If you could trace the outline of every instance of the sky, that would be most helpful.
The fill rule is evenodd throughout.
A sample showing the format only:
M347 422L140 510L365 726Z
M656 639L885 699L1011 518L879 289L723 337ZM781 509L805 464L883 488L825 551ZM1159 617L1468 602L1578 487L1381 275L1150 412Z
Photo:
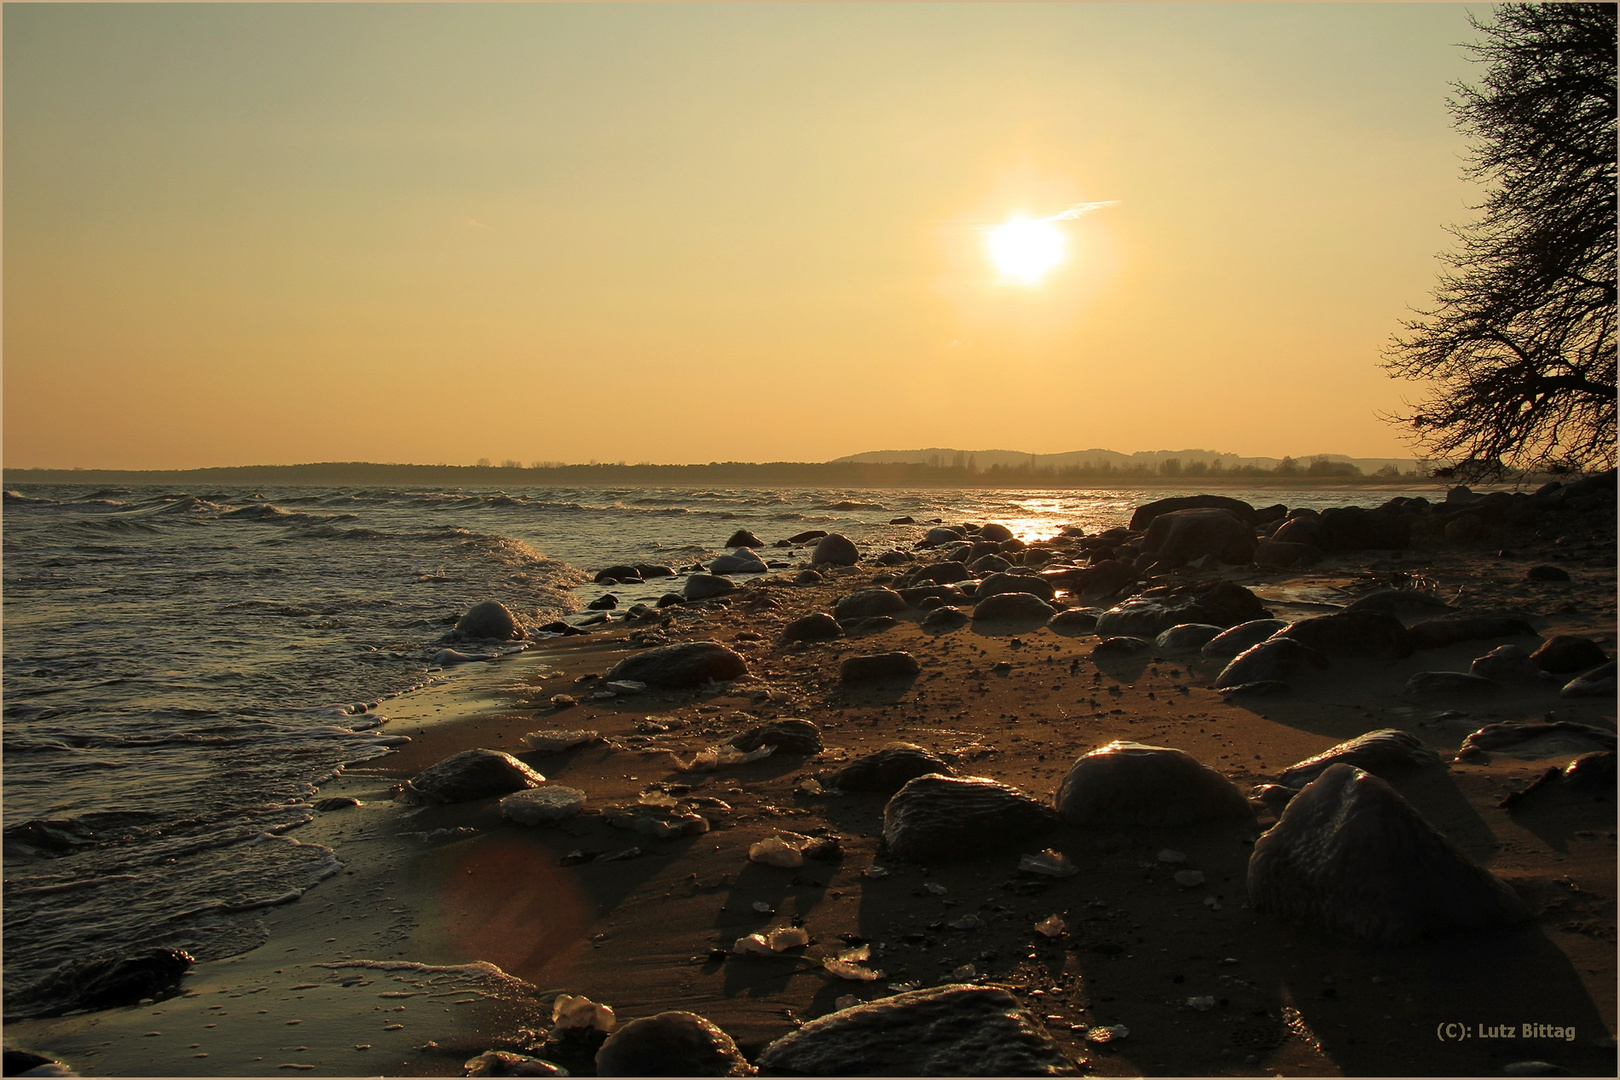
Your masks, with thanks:
M1400 429L1380 418L1421 395L1379 366L1392 333L1431 297L1450 225L1469 221L1483 193L1460 177L1469 151L1445 107L1451 83L1481 74L1462 47L1486 4L672 4L4 5L4 464L9 467L168 468L331 461L440 463L818 461L869 450L938 446L1035 452L1201 448L1245 455L1405 456ZM994 228L1016 217L1048 219L1079 203L1107 203L1058 223L1064 260L1033 282L1003 272L988 253Z

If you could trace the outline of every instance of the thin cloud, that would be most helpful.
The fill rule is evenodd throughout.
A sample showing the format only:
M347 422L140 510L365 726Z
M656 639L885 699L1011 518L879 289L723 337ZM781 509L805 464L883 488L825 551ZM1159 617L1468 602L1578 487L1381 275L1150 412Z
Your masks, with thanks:
M1040 220L1051 222L1073 220L1093 211L1103 208L1120 204L1118 199L1102 201L1077 203L1055 215Z

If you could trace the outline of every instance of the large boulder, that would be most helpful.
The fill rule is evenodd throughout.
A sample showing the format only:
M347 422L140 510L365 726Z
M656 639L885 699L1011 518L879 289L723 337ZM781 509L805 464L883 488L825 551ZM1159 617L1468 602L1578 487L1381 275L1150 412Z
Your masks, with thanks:
M1056 610L1036 595L1026 592L1003 592L978 601L974 606L973 619L976 623L1027 623L1032 628L1044 625L1050 620Z
M1255 547L1254 526L1223 508L1173 510L1155 517L1148 528L1143 542L1144 550L1154 553L1161 566L1176 567L1203 556L1212 556L1222 562L1240 564L1252 561Z
M63 966L7 1003L6 1021L52 1017L78 1009L97 1010L136 1005L144 998L161 999L179 992L179 982L195 961L187 951L171 948L157 947L122 956L92 955Z
M1532 659L1545 671L1555 674L1573 674L1604 663L1609 658L1603 648L1590 638L1576 635L1554 635L1546 640L1532 655Z
M1530 759L1617 749L1617 737L1614 731L1568 721L1507 721L1486 725L1471 733L1463 742L1457 755L1458 760L1475 760L1492 751Z
M638 567L624 564L618 564L606 568L597 572L594 578L594 583L601 584L611 581L633 582L642 580L644 576Z
M1110 609L1100 616L1096 630L1099 636L1128 635L1152 639L1173 625L1192 622L1228 627L1256 619L1268 618L1271 614L1249 590L1226 580L1185 586L1173 586L1151 589Z
M1277 636L1261 642L1233 658L1217 677L1214 683L1216 688L1221 689L1262 682L1286 682L1301 669L1308 666L1320 669L1327 667L1327 660L1316 650L1289 638Z
M1414 649L1437 649L1461 642L1517 636L1534 636L1538 633L1529 623L1519 618L1503 616L1473 616L1444 617L1419 622L1408 628L1409 639Z
M1137 580L1137 575L1134 567L1118 560L1110 558L1097 561L1080 574L1073 583L1071 591L1077 596L1086 596L1098 598L1112 596Z
M707 574L693 574L686 581L683 588L683 597L688 600L699 600L729 594L737 589L736 584L725 577Z
M729 554L719 556L709 564L709 572L714 575L737 574L754 574L765 573L768 569L766 565L753 551L746 547L740 547Z
M1387 779L1404 771L1428 768L1445 768L1442 757L1414 735L1398 729L1380 729L1341 743L1296 764L1283 772L1278 779L1281 784L1297 788L1311 782L1332 765L1342 763L1351 765Z
M990 986L948 985L904 992L844 1009L808 1022L767 1046L758 1059L761 1068L773 1076L1045 1076L1071 1073L1073 1067L1036 1019L1007 990Z
M917 546L921 547L930 546L939 546L954 543L963 539L966 535L965 531L959 528L950 526L936 526L928 530Z
M1223 632L1222 628L1211 624L1193 623L1182 623L1171 627L1160 633L1154 643L1158 649L1170 652L1183 652L1198 651Z
M953 777L929 773L907 782L886 804L883 815L883 837L890 853L898 858L922 862L946 861L1004 850L1006 846L1044 831L1057 823L1057 815L1046 805L1017 789L984 777Z
M1018 574L997 572L991 574L981 581L975 595L976 599L981 600L991 596L1007 593L1023 593L1035 595L1043 600L1051 600L1054 594L1054 588L1051 582L1043 577L1032 574Z
M507 640L524 637L524 632L511 612L503 605L495 601L485 601L474 606L456 622L455 631L459 636L470 639Z
M1257 512L1250 504L1230 497L1207 494L1166 498L1140 506L1134 511L1128 527L1132 532L1142 532L1148 530L1154 520L1164 514L1194 509L1219 509L1231 514L1252 527L1258 522Z
M1560 689L1559 696L1567 698L1592 697L1614 699L1617 693L1616 661L1610 661L1571 680Z
M627 657L607 672L606 682L626 680L641 682L653 687L672 689L694 688L710 681L724 681L737 678L748 671L746 660L739 654L714 641L685 643L655 648Z
M1401 658L1411 655L1412 646L1405 626L1393 614L1366 611L1353 613L1342 612L1299 620L1279 632L1276 636L1292 639L1310 647L1327 657L1368 657Z
M821 538L812 552L811 561L812 565L824 564L850 566L855 565L859 558L859 553L854 543L846 536L836 533L831 533Z
M892 743L883 748L854 760L832 777L832 782L841 790L852 792L870 792L892 795L912 779L932 773L952 776L955 770L942 758L921 746L905 743Z
M1314 926L1371 946L1397 946L1431 935L1501 928L1525 921L1531 914L1515 893L1434 829L1388 783L1352 765L1334 764L1289 802L1277 824L1255 842L1248 869L1247 888L1252 906L1292 922Z
M1256 619L1230 627L1206 643L1199 652L1204 659L1230 659L1272 636L1289 625L1284 619Z
M1356 507L1339 507L1322 510L1316 545L1327 551L1334 552L1373 549L1397 550L1409 546L1412 518L1402 514Z
M814 613L789 622L780 633L778 643L784 645L802 641L819 641L832 640L843 636L844 630L833 616L823 613Z
M1500 683L1538 685L1552 683L1555 677L1537 665L1527 650L1517 644L1504 644L1473 660L1470 666L1470 673Z
M882 586L861 589L839 599L834 606L833 617L840 623L845 623L853 619L896 613L906 609L907 603L901 594L892 589Z
M595 1059L597 1075L631 1077L693 1076L751 1076L754 1072L729 1035L707 1019L687 1011L668 1011L649 1017L640 1018L618 1027L598 1050Z
M1181 826L1204 821L1245 818L1253 815L1245 794L1224 775L1177 749L1116 740L1079 758L1063 780L1054 798L1061 818L1072 825Z
M442 803L460 803L540 786L546 778L509 754L489 749L472 749L443 760L412 777L409 783L414 791L429 800Z

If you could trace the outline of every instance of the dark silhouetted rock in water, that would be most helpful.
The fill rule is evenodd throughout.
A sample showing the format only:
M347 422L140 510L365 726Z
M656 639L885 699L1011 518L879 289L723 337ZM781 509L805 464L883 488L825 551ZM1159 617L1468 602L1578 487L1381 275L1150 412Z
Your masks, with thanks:
M690 600L698 600L727 594L737 590L736 584L725 577L707 574L693 574L687 580L683 588L683 598Z
M854 543L843 534L831 533L821 538L812 552L811 565L827 564L851 566L858 562L859 554Z
M1231 627L1212 639L1199 650L1204 659L1230 659L1272 636L1289 625L1286 621L1278 619L1256 619Z
M596 1053L597 1075L630 1077L695 1076L749 1076L753 1071L730 1037L708 1019L686 1011L671 1011L631 1021L617 1028Z
M523 631L508 609L497 601L485 601L474 606L457 621L455 628L457 634L470 639L483 639L506 640L524 637Z
M975 595L981 601L991 596L1010 593L1032 594L1044 600L1050 600L1054 594L1054 586L1048 579L1031 574L998 573L990 574L981 581Z
M113 958L93 956L68 964L17 996L5 1021L57 1016L76 1009L98 1010L137 1004L143 998L163 998L177 992L181 978L195 961L186 951L170 948L152 948L139 953Z
M835 1012L807 1023L765 1047L758 1060L768 1074L787 1076L1046 1076L1072 1073L1072 1066L1037 1021L1010 993L997 987L950 985L909 991Z
M1171 627L1160 633L1154 643L1157 648L1167 651L1197 651L1223 632L1222 628L1211 624L1191 623L1182 623Z
M1009 528L999 523L988 523L981 527L978 535L985 540L998 543L1013 539L1013 534Z
M1402 692L1412 696L1475 695L1500 691L1502 687L1488 679L1467 673L1448 671L1416 672L1408 678Z
M1519 806L1533 799L1536 803L1570 797L1581 799L1611 800L1615 797L1617 776L1615 751L1602 751L1581 755L1564 768L1552 767L1523 789L1512 792L1496 804L1500 808L1508 809Z
M618 597L614 594L608 593L587 604L587 608L591 610L612 610L617 608L618 604Z
M800 544L809 542L811 540L818 540L828 535L827 531L821 530L806 530L788 538L789 544Z
M984 777L954 777L930 773L907 782L884 806L883 837L892 856L917 861L944 861L997 851L1049 828L1057 822L1057 815L1046 805L1017 789Z
M1600 697L1615 698L1617 688L1615 660L1609 662L1578 677L1565 684L1558 693L1562 697Z
M800 641L818 641L831 640L843 636L844 631L832 616L824 613L815 613L792 621L784 627L778 639L780 644L788 644Z
M737 678L747 672L747 664L742 656L716 641L684 643L656 648L627 657L614 666L606 675L605 681L629 680L642 682L654 687L676 689L697 687L709 681L724 681Z
M1052 631L1067 636L1083 636L1093 633L1101 611L1095 608L1074 608L1061 611L1054 615L1047 624Z
M771 746L780 754L813 754L821 751L823 744L819 727L811 721L800 719L785 719L754 727L732 739L730 745L745 751L752 751L763 745Z
M595 584L602 584L609 581L618 581L633 582L642 580L643 575L637 567L629 565L619 564L598 571L594 578Z
M914 679L920 671L918 663L908 652L890 652L886 653L847 657L840 666L840 681L847 682L886 680L903 680Z
M1472 733L1464 740L1457 754L1458 760L1464 761L1481 759L1489 752L1501 752L1511 756L1528 758L1549 757L1617 749L1617 737L1614 732L1593 726L1566 721L1509 721L1486 725Z
M762 548L768 546L749 530L739 529L725 542L724 546L729 549L744 548Z
M889 614L905 610L907 604L901 594L889 588L879 587L861 589L840 599L834 606L834 618L841 624L854 619Z
M1402 658L1410 655L1413 649L1407 630L1397 617L1387 612L1364 611L1353 613L1344 612L1298 620L1278 633L1277 637L1295 640L1329 657L1369 657Z
M409 787L428 800L444 803L459 803L536 787L545 782L546 778L509 754L489 749L473 749L455 755L439 762L411 778Z
M1214 685L1218 688L1233 687L1244 684L1265 681L1286 681L1303 667L1325 668L1328 662L1319 652L1295 640L1281 637L1272 637L1246 650L1233 659L1216 678Z
M1554 681L1554 677L1536 664L1527 650L1517 644L1505 644L1473 660L1470 666L1470 674L1506 684L1547 684Z
M1045 625L1056 611L1038 596L1028 592L1003 592L978 601L975 605L973 616L975 622L999 622L1023 624L1027 623L1034 627Z
M41 1076L65 1076L74 1075L60 1062L55 1059L28 1051L12 1049L5 1049L0 1057L0 1074L7 1077L36 1075ZM33 1071L42 1067L49 1067L49 1071L35 1073Z
M944 759L922 747L906 743L893 743L877 751L854 760L832 777L832 782L842 790L852 792L873 792L890 796L915 777L934 773L951 776L955 771Z
M1078 758L1056 793L1056 806L1064 821L1074 825L1178 826L1213 820L1252 817L1252 810L1243 792L1225 776L1178 749L1152 746L1128 741L1116 741Z
M1530 567L1526 572L1524 580L1536 582L1568 582L1572 579L1567 571L1559 567L1551 565L1538 565Z
M1132 531L1146 531L1155 519L1163 514L1185 510L1214 508L1223 510L1234 515L1251 526L1257 523L1257 513L1250 503L1224 496L1203 494L1197 495L1165 498L1140 506L1134 511L1128 527Z
M1250 591L1233 583L1222 580L1189 586L1177 586L1152 589L1108 610L1099 618L1097 633L1102 636L1127 635L1150 638L1179 623L1197 622L1227 627L1255 619L1269 618L1271 614Z
M931 612L919 622L920 629L934 633L941 633L959 629L969 623L970 617L958 608L952 607L941 607Z
M1554 674L1572 674L1604 663L1608 658L1603 648L1590 638L1574 635L1556 635L1546 640L1531 656L1542 669Z
M1531 914L1514 892L1435 830L1388 783L1356 767L1336 763L1290 801L1277 824L1255 842L1246 880L1252 906L1292 922L1321 928L1374 947L1400 945L1431 935L1505 927L1528 919Z
M1367 733L1342 743L1298 763L1283 772L1278 778L1280 783L1290 787L1299 788L1315 779L1331 765L1341 763L1352 765L1385 778L1404 770L1446 767L1443 758L1414 735L1398 729L1383 729Z
M1526 635L1535 636L1536 630L1522 619L1502 616L1457 616L1422 621L1408 628L1408 633L1412 646L1417 649L1437 649L1464 641L1479 640Z

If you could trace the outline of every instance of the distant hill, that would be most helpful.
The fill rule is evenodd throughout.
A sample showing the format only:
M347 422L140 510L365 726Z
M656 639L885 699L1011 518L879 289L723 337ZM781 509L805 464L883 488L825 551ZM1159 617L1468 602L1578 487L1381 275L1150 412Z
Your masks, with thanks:
M1055 469L1108 465L1121 470L1144 467L1157 471L1165 460L1176 459L1184 466L1197 463L1228 470L1249 466L1269 470L1274 469L1282 459L1271 457L1250 457L1202 449L1141 451L1130 454L1099 448L1055 454L1039 454L995 449L972 451L936 447L916 450L893 450L873 451L837 458L834 463L902 463L976 469L1005 468ZM1393 466L1405 474L1416 470L1419 462L1409 458L1358 458L1333 454L1304 455L1295 459L1302 467L1315 459L1353 465L1369 476L1388 466Z

